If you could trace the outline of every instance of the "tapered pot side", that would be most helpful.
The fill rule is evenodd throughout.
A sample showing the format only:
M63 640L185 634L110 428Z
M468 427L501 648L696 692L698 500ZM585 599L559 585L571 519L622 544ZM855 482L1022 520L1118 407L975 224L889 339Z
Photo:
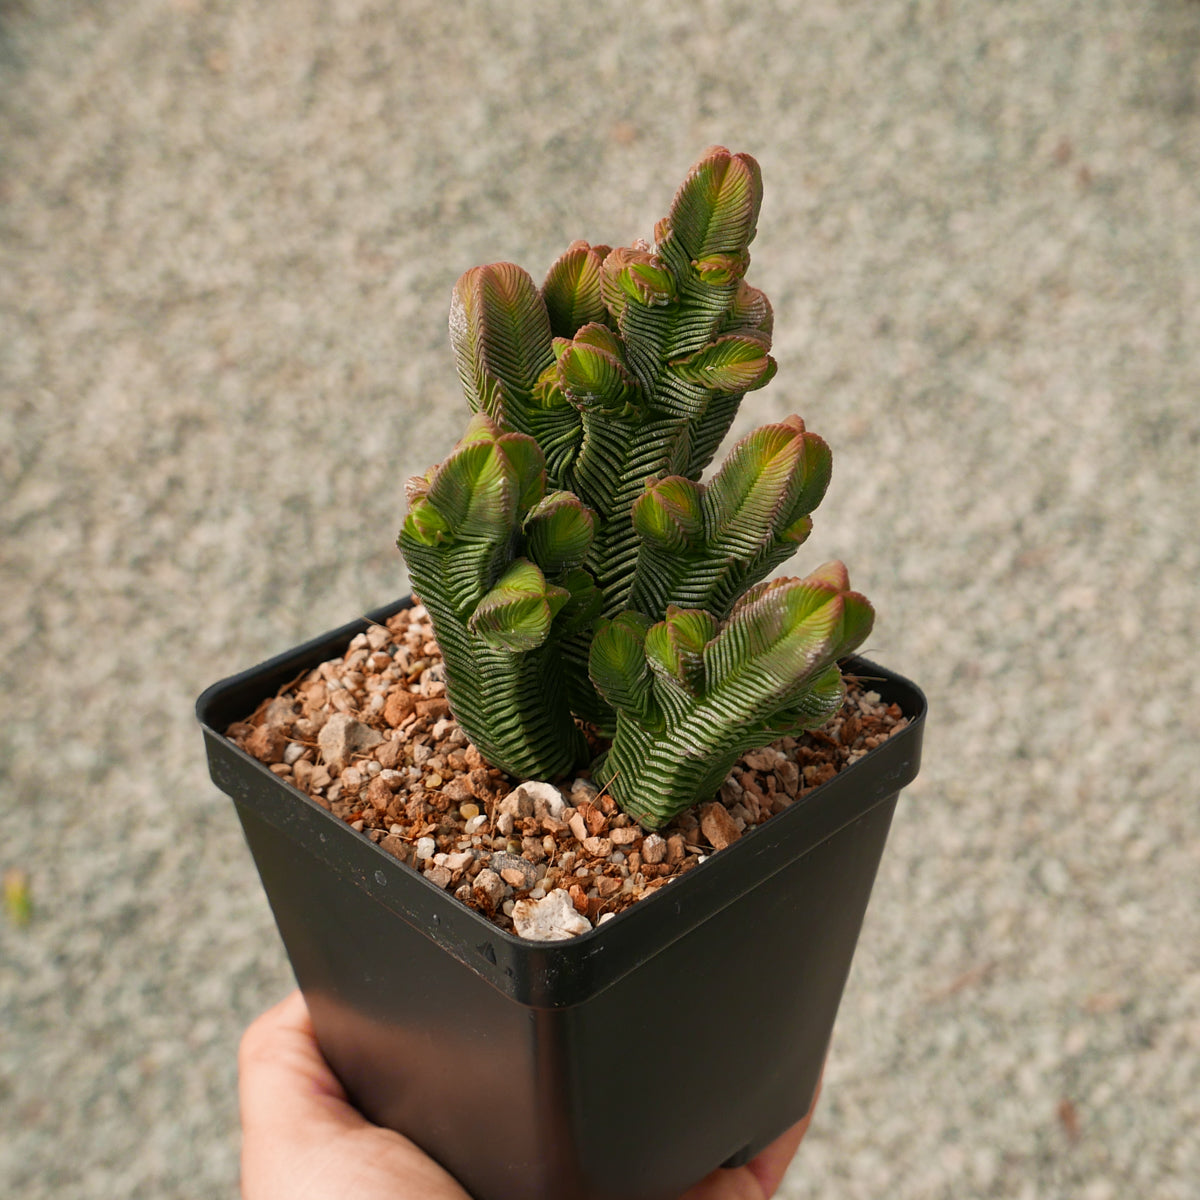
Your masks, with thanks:
M718 1165L744 1162L805 1113L815 1090L898 793L917 773L926 700L913 684L860 658L845 664L909 718L905 728L789 808L595 930L562 943L529 942L504 932L305 796L224 737L222 731L297 675L340 653L368 623L361 619L208 689L197 701L213 779L233 800L324 1053L356 1105L372 1120L409 1136L449 1169L478 1200L671 1200ZM368 615L380 622L411 601L406 599Z

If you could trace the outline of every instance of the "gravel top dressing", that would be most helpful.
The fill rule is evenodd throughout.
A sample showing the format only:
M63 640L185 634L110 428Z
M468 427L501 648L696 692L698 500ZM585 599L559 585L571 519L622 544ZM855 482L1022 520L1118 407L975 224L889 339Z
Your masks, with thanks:
M225 731L231 739L321 805L507 931L538 940L554 940L585 932L695 866L829 779L907 724L896 705L885 705L865 681L851 680L843 709L824 729L746 753L715 796L648 836L605 792L607 781L582 774L568 781L517 781L486 763L456 723L447 704L440 654L425 609L418 604L353 638L345 655L320 664Z

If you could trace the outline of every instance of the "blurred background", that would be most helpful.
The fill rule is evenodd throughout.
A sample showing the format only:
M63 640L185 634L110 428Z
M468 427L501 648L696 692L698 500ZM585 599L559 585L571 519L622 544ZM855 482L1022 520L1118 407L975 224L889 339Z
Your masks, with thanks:
M868 652L929 692L924 773L902 800L840 1016L820 1111L781 1194L793 1200L974 1197L1186 1200L1200 1177L1200 620L1200 5L1193 0L888 0L561 2L2 0L0 25L0 863L10 887L0 934L0 1194L28 1199L228 1198L236 1183L235 1047L244 1024L289 987L290 974L230 804L208 781L191 703L204 686L407 591L393 539L403 516L403 479L445 455L466 419L445 332L449 290L461 270L508 258L541 275L573 237L622 244L650 233L690 163L713 142L759 157L767 186L750 278L775 302L778 379L746 400L735 434L796 410L834 446L835 479L795 570L841 556L880 614Z

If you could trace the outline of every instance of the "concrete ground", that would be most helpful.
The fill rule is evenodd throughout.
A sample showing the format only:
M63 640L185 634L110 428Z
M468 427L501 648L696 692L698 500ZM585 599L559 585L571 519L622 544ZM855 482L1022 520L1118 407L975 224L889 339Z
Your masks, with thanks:
M781 1192L791 1200L1193 1198L1200 1174L1200 697L1197 681L1200 453L1200 6L1194 0L806 3L459 3L1 0L0 32L0 868L28 873L33 920L0 922L0 1194L32 1200L230 1197L236 1181L235 1047L243 1025L287 988L290 975L229 804L208 781L190 705L203 686L407 590L392 542L403 513L402 480L442 456L465 420L444 329L450 286L466 266L509 257L539 275L572 237L623 243L649 232L691 160L715 141L760 157L767 189L751 277L774 298L779 378L746 402L738 431L796 410L835 447L835 480L798 568L840 555L880 611L870 653L924 685L931 703L924 772L902 801L840 1017L819 1117Z

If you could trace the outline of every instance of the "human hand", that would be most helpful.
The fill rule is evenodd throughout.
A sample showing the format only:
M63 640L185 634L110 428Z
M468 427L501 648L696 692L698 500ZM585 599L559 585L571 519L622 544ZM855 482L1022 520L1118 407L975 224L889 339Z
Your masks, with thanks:
M397 1133L369 1123L348 1101L346 1093L321 1054L303 996L298 990L255 1020L244 1033L239 1050L239 1095L243 1135L242 1158L242 1200L362 1200L472 1200L456 1181L410 1140Z
M347 1195L359 1200L472 1200L456 1181L408 1138L369 1123L350 1103L319 1049L303 997L298 990L254 1021L243 1036L239 1053L239 1093L243 1133L242 1166L242 1200L340 1200ZM810 1122L812 1112L743 1168L717 1171L688 1191L680 1200L764 1200L773 1195Z
M808 1113L800 1122L788 1130L743 1167L730 1169L719 1168L687 1192L680 1200L767 1200L775 1194L811 1123L820 1091L820 1082Z

